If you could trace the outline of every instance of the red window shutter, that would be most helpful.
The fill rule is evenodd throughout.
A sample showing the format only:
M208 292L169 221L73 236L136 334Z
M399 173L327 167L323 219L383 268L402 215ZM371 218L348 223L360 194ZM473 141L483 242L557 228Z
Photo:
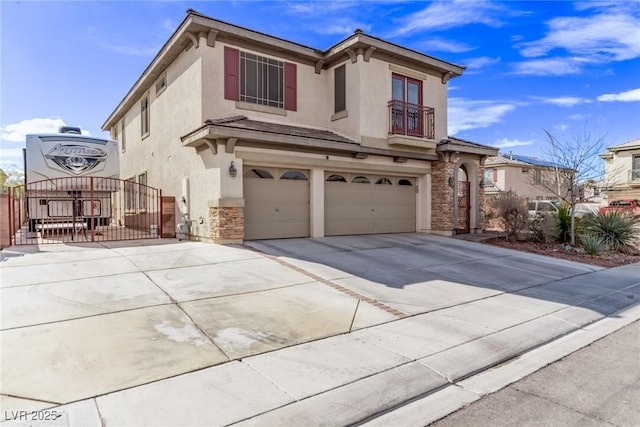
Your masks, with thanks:
M230 100L239 101L239 50L225 46L224 51L224 98Z
M498 173L497 169L493 169L492 176L493 174L492 179L494 183L497 182L498 178Z
M285 98L284 105L286 110L297 111L297 69L296 64L290 63L284 63L284 76L285 94Z

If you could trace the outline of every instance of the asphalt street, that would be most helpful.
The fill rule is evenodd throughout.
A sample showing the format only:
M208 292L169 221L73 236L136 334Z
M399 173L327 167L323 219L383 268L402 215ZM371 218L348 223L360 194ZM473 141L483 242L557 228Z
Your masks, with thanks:
M431 427L492 426L636 426L640 425L640 320L627 326L495 393L487 396L452 414L430 425Z

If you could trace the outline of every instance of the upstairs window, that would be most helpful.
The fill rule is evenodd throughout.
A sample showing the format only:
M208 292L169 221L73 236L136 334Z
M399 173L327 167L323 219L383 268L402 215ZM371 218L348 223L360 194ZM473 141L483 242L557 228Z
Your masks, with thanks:
M149 134L150 130L150 122L149 103L149 99L148 95L145 95L141 102L141 136L145 136Z
M640 181L640 155L633 155L632 162L631 181Z
M391 112L391 133L422 137L424 134L425 124L425 109L422 105L422 82L412 78L396 74L392 74L392 100L390 104ZM426 127L430 130L430 126Z
M334 69L334 114L346 110L346 66L344 64Z
M126 152L126 135L125 122L125 118L123 117L121 124L121 150L123 153Z
M294 111L297 111L297 65L237 50L229 47L225 47L224 56L225 81L224 90L225 99L250 103Z
M542 178L541 170L539 169L534 169L533 174L533 180L534 184L541 184Z

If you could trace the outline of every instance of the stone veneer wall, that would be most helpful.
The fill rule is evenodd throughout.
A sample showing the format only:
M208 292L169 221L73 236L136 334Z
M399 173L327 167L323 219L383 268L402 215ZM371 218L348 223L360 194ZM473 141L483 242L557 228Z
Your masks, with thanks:
M453 223L454 209L453 188L449 187L448 178L454 174L455 163L443 161L432 162L432 220L431 229L433 233L439 234L452 235L454 230Z
M244 238L244 207L209 207L209 219L211 239L215 242L241 242Z

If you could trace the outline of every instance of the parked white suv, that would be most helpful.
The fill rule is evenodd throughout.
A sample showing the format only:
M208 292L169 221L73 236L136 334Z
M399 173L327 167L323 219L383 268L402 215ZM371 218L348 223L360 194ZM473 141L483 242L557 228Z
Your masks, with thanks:
M528 202L528 214L529 220L533 220L542 216L549 215L558 211L559 201L553 200L532 200Z

